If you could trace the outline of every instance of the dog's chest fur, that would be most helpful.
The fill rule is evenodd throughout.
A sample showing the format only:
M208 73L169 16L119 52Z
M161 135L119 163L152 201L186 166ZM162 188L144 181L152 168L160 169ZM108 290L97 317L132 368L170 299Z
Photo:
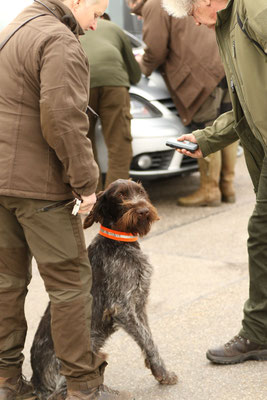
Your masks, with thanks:
M93 274L93 280L92 293L93 297L98 295L100 286L102 293L109 293L109 298L117 299L119 301L123 301L126 297L129 301L133 296L135 298L134 303L138 303L142 299L147 298L149 290L152 268L146 256L142 251L138 242L130 243L124 242L120 242L105 238L99 235L97 235L89 247L88 252ZM110 300L107 297L107 302Z

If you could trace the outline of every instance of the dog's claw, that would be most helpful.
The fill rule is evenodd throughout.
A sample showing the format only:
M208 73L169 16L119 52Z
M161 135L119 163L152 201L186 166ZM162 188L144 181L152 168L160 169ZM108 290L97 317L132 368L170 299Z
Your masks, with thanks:
M174 372L170 372L168 373L167 373L165 377L160 380L159 381L160 384L165 385L173 385L177 383L178 382L178 378L177 376Z

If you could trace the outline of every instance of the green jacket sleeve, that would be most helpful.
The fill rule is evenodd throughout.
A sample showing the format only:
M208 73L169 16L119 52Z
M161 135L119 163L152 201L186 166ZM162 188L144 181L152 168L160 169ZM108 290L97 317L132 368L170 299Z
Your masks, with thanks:
M209 126L202 130L198 130L193 132L196 138L204 157L221 149L234 142L239 139L237 134L234 128L235 122L233 112L232 110L219 116L215 121L212 126Z
M122 50L122 56L124 60L125 66L126 66L129 78L131 84L135 84L140 81L141 75L141 70L139 65L134 56L130 42L126 35L122 32L123 47Z

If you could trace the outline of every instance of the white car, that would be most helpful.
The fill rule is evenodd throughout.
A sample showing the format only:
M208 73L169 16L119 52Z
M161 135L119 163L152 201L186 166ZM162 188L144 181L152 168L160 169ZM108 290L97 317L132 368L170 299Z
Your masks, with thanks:
M130 88L131 108L131 113L133 117L131 124L131 131L133 139L132 143L133 151L133 157L130 169L130 175L135 179L147 180L195 171L199 168L196 160L182 155L166 146L166 141L177 138L180 134L187 133L188 129L183 126L164 82L161 76L158 72L154 72L149 79L142 77L140 82ZM104 174L107 170L107 151L101 131L101 125L99 122L96 127L96 132L97 146L100 168Z

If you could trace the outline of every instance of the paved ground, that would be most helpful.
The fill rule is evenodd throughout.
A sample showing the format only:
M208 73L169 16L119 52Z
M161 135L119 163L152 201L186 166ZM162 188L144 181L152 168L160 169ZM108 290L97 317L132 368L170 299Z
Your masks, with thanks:
M206 360L205 353L208 347L222 343L229 339L239 331L243 304L247 297L248 283L246 242L247 236L247 223L254 206L254 195L242 155L238 160L236 171L236 180L237 202L232 205L225 204L216 208L198 208L188 209L175 206L176 197L192 192L198 185L198 174L155 182L146 185L151 198L162 219L156 223L148 237L142 240L142 248L147 253L154 268L149 307L149 319L155 340L168 367L179 375L179 381L176 386L162 387L156 382L144 365L140 350L130 337L123 332L116 333L107 344L105 351L109 353L109 364L107 368L105 382L114 388L130 390L138 400L265 400L267 396L267 363L252 361L233 366L214 366ZM35 329L46 305L47 298L35 265L26 307L29 324L29 331L25 351L25 375L30 378L29 349ZM86 232L86 239L88 243L98 230L97 225Z

